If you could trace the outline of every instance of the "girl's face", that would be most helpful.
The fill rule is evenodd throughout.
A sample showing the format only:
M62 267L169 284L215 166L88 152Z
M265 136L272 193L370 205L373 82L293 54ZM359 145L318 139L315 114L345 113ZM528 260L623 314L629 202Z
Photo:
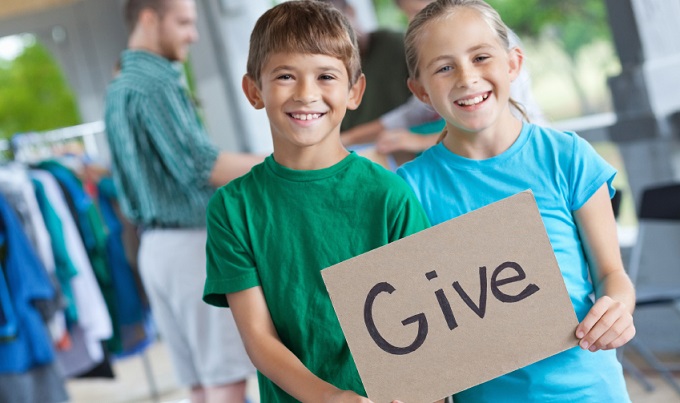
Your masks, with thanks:
M425 28L419 42L419 79L409 81L409 86L417 97L434 108L448 123L449 131L471 133L489 132L497 134L496 128L501 128L511 116L508 105L510 85L520 71L522 60L522 55L519 49L506 50L496 33L477 11L467 8L459 8L446 17L430 22Z

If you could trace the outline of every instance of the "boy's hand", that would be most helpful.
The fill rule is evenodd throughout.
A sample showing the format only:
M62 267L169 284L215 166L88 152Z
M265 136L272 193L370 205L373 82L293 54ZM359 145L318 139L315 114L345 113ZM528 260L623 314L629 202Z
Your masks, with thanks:
M636 332L633 322L632 315L625 305L607 296L599 298L583 320L577 327L575 334L580 340L579 344L582 349L587 349L592 352L599 350L615 349L625 344L633 338Z

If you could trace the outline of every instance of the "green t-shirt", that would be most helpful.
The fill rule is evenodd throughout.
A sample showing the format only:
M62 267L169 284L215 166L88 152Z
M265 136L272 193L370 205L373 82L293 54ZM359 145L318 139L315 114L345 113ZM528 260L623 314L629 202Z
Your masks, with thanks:
M261 286L274 324L281 340L315 375L338 387L366 395L320 273L322 269L427 228L429 223L424 211L409 186L396 175L358 155L352 153L330 168L308 171L291 170L279 164L270 156L244 176L219 189L209 203L207 215L207 278L203 298L207 303L218 306L228 306L225 294ZM260 398L264 402L292 402L296 400L259 373Z

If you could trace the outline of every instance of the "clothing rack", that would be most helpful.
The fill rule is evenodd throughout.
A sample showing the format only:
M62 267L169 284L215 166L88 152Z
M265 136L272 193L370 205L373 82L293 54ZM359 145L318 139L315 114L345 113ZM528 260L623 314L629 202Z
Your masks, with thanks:
M64 143L69 141L78 139L82 140L86 155L93 159L99 159L103 156L97 140L98 135L104 135L105 131L105 126L103 121L95 121L93 122L41 132L34 132L22 133L14 135L8 143L0 143L0 150L9 148L13 152L15 160L26 162L33 162L32 160L51 156L49 151L43 147L59 143ZM31 155L30 150L40 148L43 155Z
M14 161L29 163L34 163L44 159L54 157L51 146L55 144L68 142L72 140L82 140L85 154L90 159L100 161L104 158L108 158L107 146L101 147L98 141L105 141L105 125L103 121L95 121L93 122L41 132L33 132L16 134L9 140L0 139L0 153L12 152ZM160 401L160 396L147 352L143 350L139 355L141 359L149 388L152 401L156 403ZM37 153L30 153L37 149L41 151Z

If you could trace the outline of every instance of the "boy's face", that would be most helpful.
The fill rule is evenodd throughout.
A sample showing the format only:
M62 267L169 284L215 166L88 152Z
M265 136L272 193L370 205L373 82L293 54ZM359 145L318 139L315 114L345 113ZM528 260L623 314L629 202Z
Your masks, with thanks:
M359 106L365 85L365 81L363 75L351 88L347 70L342 60L331 56L316 54L284 53L273 53L262 68L259 87L248 75L243 78L243 89L251 104L257 109L265 108L270 122L275 150L292 155L310 147L322 151L340 144L339 139L340 125L347 109L355 109Z

